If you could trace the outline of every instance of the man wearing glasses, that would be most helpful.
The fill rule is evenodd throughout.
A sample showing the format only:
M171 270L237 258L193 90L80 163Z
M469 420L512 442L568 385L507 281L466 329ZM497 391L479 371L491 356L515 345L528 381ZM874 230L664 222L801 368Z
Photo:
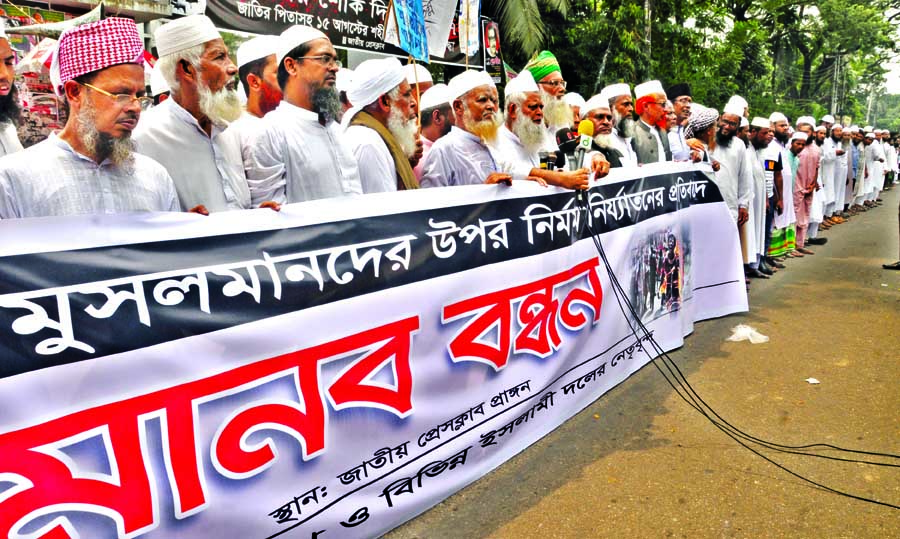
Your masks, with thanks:
M145 95L144 73L142 63L144 51L142 39L133 20L121 18L109 18L70 29L61 35L58 45L60 87L55 89L64 97L69 108L68 120L62 131L27 149L0 159L0 218L11 218L118 213L144 211L180 211L177 196L171 177L162 166L146 156L134 153L131 135L141 114L153 101Z
M171 90L171 98L146 113L134 135L138 150L162 164L173 178L183 210L203 213L250 208L250 197L242 160L239 135L235 130L226 131L227 126L241 116L242 109L237 92L237 68L231 60L226 46L210 19L203 15L191 15L160 26L153 34L159 56L158 65Z
M667 98L660 82L653 80L635 86L635 109L640 118L635 128L632 143L639 164L672 161L668 138L664 132L666 113L665 109Z
M341 111L341 104L336 88L336 75L341 66L334 48L325 33L310 27L297 25L289 28L281 34L276 59L278 66L278 82L284 98L277 108L263 118L250 143L250 160L246 169L253 205L270 200L280 203L291 203L361 194L362 188L357 162L350 150L341 140L342 134L340 126L336 121Z
M549 51L544 50L533 57L524 68L530 72L537 83L541 94L541 99L544 104L544 121L548 128L548 149L555 150L555 135L559 129L572 127L572 115L571 108L564 99L566 92L566 82L563 78L559 64L555 56Z

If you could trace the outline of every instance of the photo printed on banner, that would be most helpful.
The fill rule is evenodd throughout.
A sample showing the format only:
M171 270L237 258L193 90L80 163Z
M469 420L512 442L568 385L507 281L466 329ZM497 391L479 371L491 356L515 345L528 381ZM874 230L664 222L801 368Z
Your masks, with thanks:
M628 250L630 267L634 268L631 274L630 293L630 300L641 321L645 323L662 315L679 311L685 297L689 297L691 256L690 228L686 222L676 225L656 228L644 234L634 236Z

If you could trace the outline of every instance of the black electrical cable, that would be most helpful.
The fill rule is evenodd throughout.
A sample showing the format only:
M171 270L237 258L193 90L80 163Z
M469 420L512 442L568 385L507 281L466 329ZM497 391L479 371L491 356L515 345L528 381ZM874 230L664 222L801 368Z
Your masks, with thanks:
M627 296L625 291L612 269L598 232L594 230L591 221L588 217L584 223L590 230L592 240L604 264L619 307L633 335L640 340L641 336L632 324L632 318L643 333L645 342L650 342L657 357L651 357L651 361L663 377L680 398L706 418L716 427L748 450L786 472L806 482L830 492L851 498L900 510L900 506L843 492L807 478L776 462L745 443L740 438L778 452L842 461L882 466L900 467L900 465L851 459L847 459L797 451L801 449L824 448L843 452L900 459L899 455L847 449L829 444L813 444L798 446L791 446L773 443L755 437L742 431L720 416L693 388L677 365L660 346L643 323ZM587 212L592 212L589 197L581 196L576 199L585 203ZM669 375L660 367L659 362L669 371ZM579 236L583 236L584 226L582 226ZM631 316L625 310L626 305ZM669 376L675 379L674 383Z

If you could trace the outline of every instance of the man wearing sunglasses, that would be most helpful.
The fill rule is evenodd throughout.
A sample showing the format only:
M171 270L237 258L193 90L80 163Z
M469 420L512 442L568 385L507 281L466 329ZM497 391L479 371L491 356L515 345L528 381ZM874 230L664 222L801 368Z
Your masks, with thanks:
M119 213L143 211L179 211L177 195L171 178L162 166L148 157L133 152L131 136L141 114L153 101L145 95L142 40L134 21L122 18L109 18L69 29L60 36L56 61L59 67L60 85L56 90L64 97L69 109L68 121L62 131L31 147L0 159L0 218L10 218Z

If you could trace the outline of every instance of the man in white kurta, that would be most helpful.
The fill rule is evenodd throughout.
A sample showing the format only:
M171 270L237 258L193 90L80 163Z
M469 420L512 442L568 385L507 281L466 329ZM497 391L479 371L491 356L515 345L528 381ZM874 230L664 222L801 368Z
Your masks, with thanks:
M342 123L345 127L345 139L348 147L360 165L359 173L364 193L387 192L419 188L409 161L416 151L417 132L415 102L413 87L409 84L403 67L395 57L362 61L355 71L353 84L346 93L353 107L345 112Z
M600 95L608 97L610 107L614 117L615 127L611 141L613 147L622 154L621 162L623 168L638 167L637 156L631 143L635 127L635 122L632 117L634 108L632 92L630 86L626 83L618 83L607 86L601 90Z
M250 198L243 166L239 137L236 132L226 131L228 124L240 117L241 109L234 79L237 69L228 56L227 48L211 21L203 15L191 15L160 26L154 34L159 56L160 70L171 87L171 97L145 114L134 134L138 151L152 157L165 167L175 182L182 209L202 213L246 208L250 207Z
M25 150L0 158L0 215L1 219L147 211L179 211L173 182L163 167L148 157L132 152L129 138L143 108L149 106L151 99L144 96L144 75L140 60L144 54L143 41L134 22L129 19L113 17L69 29L61 35L58 46L59 88L69 103L70 113L64 130ZM111 89L121 93L121 97L112 95Z
M751 169L753 188L753 200L749 207L749 214L747 240L747 263L753 268L760 268L759 261L765 250L766 220L766 209L770 182L767 177L759 152L759 144L764 150L769 124L768 119L754 118L755 125L751 125L749 134L751 143L747 150L747 160ZM765 127L761 124L757 120L765 122Z
M739 124L739 117L735 114L735 110L723 112L716 136L717 146L711 153L711 157L720 163L720 168L715 175L715 181L726 204L730 211L735 223L742 224L746 221L749 212L748 208L753 199L753 180L750 165L747 159L749 155L745 144L734 136Z
M836 154L834 176L835 201L831 216L833 221L840 223L844 222L842 215L844 208L844 204L847 180L847 162L849 157L846 151L850 148L845 148L845 135L843 126L839 124L833 126L831 137L835 144L836 150Z
M832 137L832 133L827 133L821 147L820 170L820 176L822 180L824 194L823 199L823 208L824 222L831 224L830 216L833 212L836 199L835 176L838 145Z
M23 149L17 133L15 118L19 114L18 96L15 85L15 66L16 52L11 48L6 34L2 25L0 25L0 157L19 151Z
M265 116L251 143L251 159L247 173L253 205L268 201L291 203L361 194L362 189L357 162L342 140L343 134L341 127L335 120L340 109L340 104L335 87L335 77L340 66L335 49L325 34L310 27L292 26L281 34L282 41L276 58L279 66L279 83L284 93L284 99L275 110Z

